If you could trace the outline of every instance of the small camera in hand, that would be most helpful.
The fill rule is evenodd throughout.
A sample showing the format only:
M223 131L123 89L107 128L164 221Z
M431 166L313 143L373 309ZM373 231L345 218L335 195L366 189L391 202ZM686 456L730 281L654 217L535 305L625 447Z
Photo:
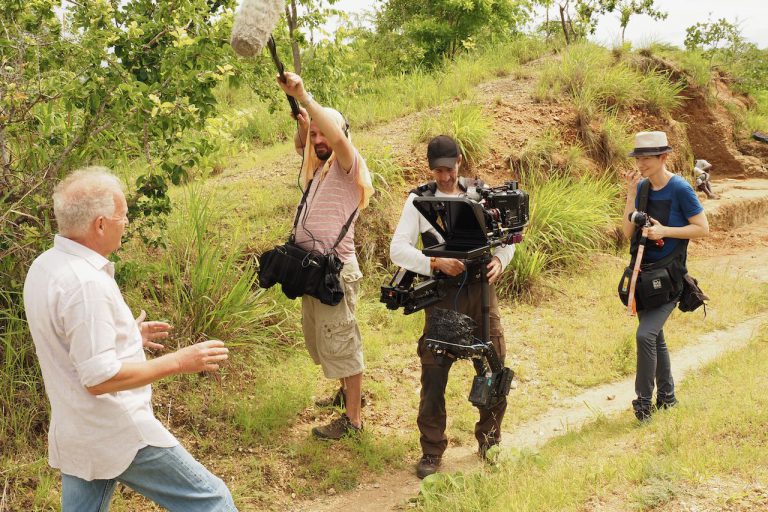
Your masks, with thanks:
M639 227L643 227L651 225L650 218L647 213L639 211L634 211L628 215L628 220L633 223Z
M641 228L651 227L651 221L650 217L647 213L639 211L634 211L628 215L628 220L637 226ZM663 239L658 239L653 241L654 245L659 248L663 247L665 243Z

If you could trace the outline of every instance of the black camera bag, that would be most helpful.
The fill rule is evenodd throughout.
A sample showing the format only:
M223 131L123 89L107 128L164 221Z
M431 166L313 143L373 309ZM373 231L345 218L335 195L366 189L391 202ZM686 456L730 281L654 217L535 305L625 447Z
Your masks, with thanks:
M637 280L635 292L636 310L653 309L673 301L679 296L683 288L683 277L687 274L685 265L687 240L680 240L679 244L671 254L660 261L642 265ZM634 259L625 269L618 287L618 293L621 301L626 306L628 299L628 288L634 266Z
M703 305L705 315L706 317L706 302L709 298L700 288L696 279L686 273L683 278L683 287L678 306L679 309L684 312L691 312Z
M259 283L261 287L268 288L279 283L285 296L292 299L306 295L312 296L320 300L323 304L336 305L340 303L344 295L339 276L343 264L334 253L324 254L306 250L290 242L263 253L259 258Z
M259 268L258 272L259 284L264 289L280 283L284 294L291 299L307 295L317 298L324 304L333 306L337 305L343 300L344 294L340 279L340 272L343 266L336 253L335 249L347 233L357 211L353 212L343 227L333 247L326 253L303 249L294 243L295 230L302 211L306 204L306 198L311 185L311 179L306 187L297 210L292 232L288 242L263 253L259 258Z

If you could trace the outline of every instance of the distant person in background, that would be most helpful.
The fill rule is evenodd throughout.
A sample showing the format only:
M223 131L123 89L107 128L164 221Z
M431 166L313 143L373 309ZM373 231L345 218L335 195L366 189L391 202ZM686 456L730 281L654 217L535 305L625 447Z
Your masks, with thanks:
M638 132L635 137L635 149L628 155L636 159L637 170L626 174L627 198L623 218L623 233L631 241L630 252L633 263L637 254L643 229L650 241L663 240L663 244L647 243L644 250L642 275L651 272L647 265L653 264L668 271L668 289L662 288L664 281L652 282L653 291L666 303L643 309L638 305L639 326L636 332L637 358L635 389L637 398L631 402L637 419L645 422L654 411L675 406L677 401L669 354L664 335L663 327L678 302L686 267L688 240L707 236L709 231L708 221L703 208L691 186L685 179L667 170L666 163L671 149L665 132ZM650 218L651 227L640 228L628 218L639 206L639 193L644 180L651 182L645 212ZM656 388L656 401L654 406L653 399L654 388Z
M297 119L299 127L294 139L296 151L304 156L300 179L301 186L306 192L306 202L299 213L294 242L302 248L323 253L335 251L343 265L340 275L345 299L335 306L323 304L317 297L302 295L302 327L306 346L315 364L320 365L326 378L340 380L341 386L334 396L317 404L344 407L346 412L326 425L312 428L313 435L319 439L334 440L361 432L362 382L364 364L361 334L355 316L362 274L356 257L354 241L355 223L361 209L366 208L373 191L370 174L364 160L352 143L347 122L339 112L319 104L305 89L301 77L297 74L285 72L286 83L276 80L285 93L295 98L303 105ZM348 223L349 229L339 242L339 237Z
M120 180L103 168L90 168L73 172L56 187L53 197L54 211L59 230L52 247L32 263L24 285L24 305L51 408L51 422L48 436L50 465L62 472L62 512L105 512L118 481L171 511L185 512L236 511L232 496L224 483L194 459L153 415L150 384L166 376L216 370L229 354L220 340L204 341L147 361L143 348L163 349L155 340L167 337L171 326L163 322L144 322L144 311L135 321L114 279L114 265L106 258L121 246L121 238L127 224L127 205Z
M694 169L695 181L695 189L704 193L705 193L708 199L719 199L719 196L713 193L711 186L709 169L713 167L707 160L700 159L695 161Z

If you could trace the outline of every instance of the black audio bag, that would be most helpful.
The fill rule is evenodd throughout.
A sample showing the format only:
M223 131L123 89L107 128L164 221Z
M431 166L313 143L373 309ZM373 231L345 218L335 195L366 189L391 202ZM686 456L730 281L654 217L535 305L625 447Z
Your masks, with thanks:
M294 243L296 227L302 211L306 206L306 198L311 185L311 179L306 188L300 202L288 242L263 253L259 258L259 269L258 273L259 283L262 288L268 288L279 283L284 294L291 299L307 295L317 298L324 304L334 306L343 300L344 294L340 279L340 271L344 267L334 250L346 235L357 211L353 212L343 227L333 247L325 253L303 249Z
M635 292L636 310L653 309L673 301L680 295L683 288L684 277L687 273L685 264L687 240L680 240L679 244L671 254L657 262L642 264L638 277ZM632 261L625 269L618 287L619 298L625 306L627 305L629 284L634 266L634 257Z

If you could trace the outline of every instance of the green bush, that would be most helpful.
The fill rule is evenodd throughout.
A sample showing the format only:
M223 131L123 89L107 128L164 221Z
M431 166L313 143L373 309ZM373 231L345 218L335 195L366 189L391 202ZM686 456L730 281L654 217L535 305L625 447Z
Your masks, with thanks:
M673 53L675 59L681 66L688 77L689 83L700 88L706 88L710 82L711 78L711 72L708 59L703 56L699 51L694 51L678 52Z
M602 109L613 111L640 105L647 107L661 114L666 114L680 104L679 94L685 85L669 81L669 77L664 73L654 70L643 72L634 69L624 60L615 60L609 50L591 43L580 43L569 47L562 55L560 62L552 62L545 66L533 97L539 100L553 99L563 95L598 106Z

